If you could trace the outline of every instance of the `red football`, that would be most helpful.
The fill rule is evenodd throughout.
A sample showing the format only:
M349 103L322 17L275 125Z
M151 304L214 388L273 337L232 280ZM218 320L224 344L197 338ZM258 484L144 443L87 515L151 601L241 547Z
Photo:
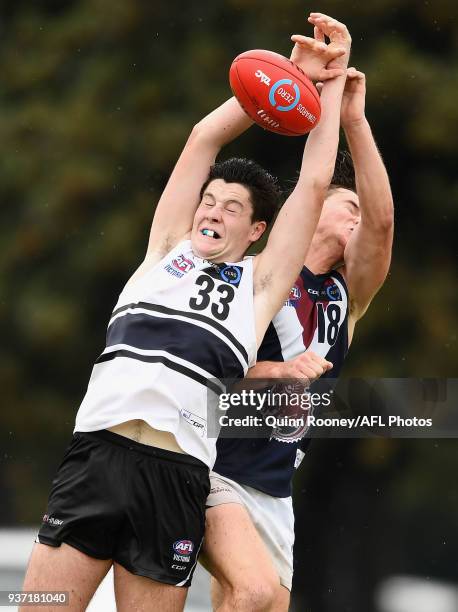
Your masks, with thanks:
M319 121L321 108L318 91L302 70L282 55L266 50L251 50L238 55L232 63L229 74L231 89L242 107L252 120L262 127L271 131L285 135L294 136L305 134L315 127Z

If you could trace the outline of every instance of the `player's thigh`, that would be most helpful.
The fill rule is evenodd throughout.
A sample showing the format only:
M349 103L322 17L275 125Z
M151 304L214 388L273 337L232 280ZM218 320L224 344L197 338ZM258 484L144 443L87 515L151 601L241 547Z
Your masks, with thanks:
M267 585L276 586L279 582L278 576L269 553L258 533L246 509L243 505L235 503L226 503L208 508L206 514L206 528L204 546L205 565L222 586L239 587L245 585L253 585L261 581Z
M114 563L114 584L117 612L157 612L155 611L180 612L183 610L188 589L163 583L141 576L133 574L117 563Z
M214 610L218 610L224 601L224 593L223 588L219 582L211 575L211 584L210 588L211 598L212 605Z
M290 603L290 591L284 585L280 585L275 593L275 598L269 612L288 612Z
M64 608L70 612L85 610L94 593L111 566L111 560L102 560L91 557L64 543L58 547L54 547L43 544L35 543L27 570L23 586L23 591L69 591L69 606ZM40 610L54 612L56 607L40 607ZM35 607L23 606L19 610L35 610Z

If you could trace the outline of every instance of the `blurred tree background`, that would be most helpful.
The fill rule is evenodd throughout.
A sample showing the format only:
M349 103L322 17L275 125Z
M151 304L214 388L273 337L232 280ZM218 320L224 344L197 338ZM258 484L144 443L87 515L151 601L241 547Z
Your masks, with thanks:
M0 90L0 239L2 252L0 286L0 381L2 393L0 444L0 525L22 526L39 523L52 478L72 430L75 415L94 361L103 348L106 324L121 287L143 257L154 207L193 124L230 95L227 72L234 55L251 48L268 48L289 55L291 34L311 32L305 17L312 10L324 11L347 23L354 39L351 64L366 72L368 82L367 113L391 177L396 209L396 237L390 277L357 330L344 375L398 377L457 376L456 210L458 201L458 9L454 0L301 1L297 0L210 0L151 2L140 0L4 0L0 2L1 85ZM401 572L458 581L458 497L456 440L317 440L296 481L298 544L295 594L298 610L367 612L373 609L373 590L384 575ZM251 156L277 175L285 187L291 184L299 164L303 140L277 136L254 127L222 154Z

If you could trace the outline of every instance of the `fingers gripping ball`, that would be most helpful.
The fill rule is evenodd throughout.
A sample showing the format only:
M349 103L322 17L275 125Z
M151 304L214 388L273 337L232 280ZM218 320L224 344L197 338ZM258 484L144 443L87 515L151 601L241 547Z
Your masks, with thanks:
M252 120L265 129L281 134L292 136L297 136L307 133L316 126L319 120L321 108L318 91L302 70L286 58L274 52L263 50L253 50L242 53L234 59L229 72L230 84L233 92L242 107Z

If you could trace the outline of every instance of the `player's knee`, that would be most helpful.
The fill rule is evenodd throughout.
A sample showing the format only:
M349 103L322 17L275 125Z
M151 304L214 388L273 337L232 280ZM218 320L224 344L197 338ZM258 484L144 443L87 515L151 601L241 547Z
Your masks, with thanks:
M254 580L246 580L230 588L225 594L225 602L230 603L231 608L237 610L251 612L263 612L269 610L274 602L279 583L273 579L256 577Z

